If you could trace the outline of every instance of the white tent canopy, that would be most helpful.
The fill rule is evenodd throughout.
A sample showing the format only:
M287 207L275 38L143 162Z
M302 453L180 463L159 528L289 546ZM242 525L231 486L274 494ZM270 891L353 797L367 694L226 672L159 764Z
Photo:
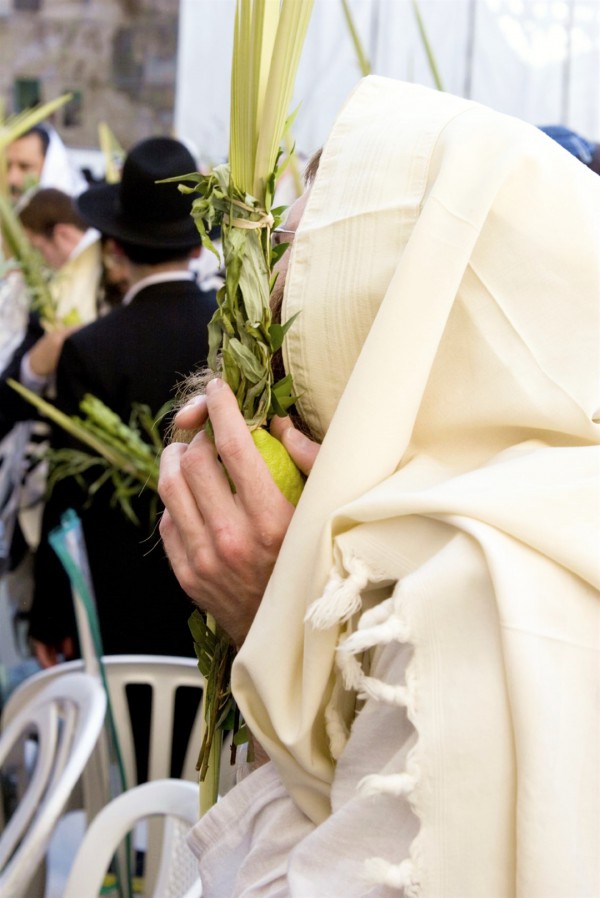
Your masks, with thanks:
M419 0L419 7L438 66L444 89L536 124L564 124L591 140L600 141L600 0ZM175 133L193 143L203 164L223 161L228 151L230 68L235 0L181 0ZM297 81L294 105L302 103L293 129L299 152L307 155L323 143L342 104L361 74L340 0L316 0ZM433 79L419 34L411 0L348 0L354 20L374 73L434 86Z

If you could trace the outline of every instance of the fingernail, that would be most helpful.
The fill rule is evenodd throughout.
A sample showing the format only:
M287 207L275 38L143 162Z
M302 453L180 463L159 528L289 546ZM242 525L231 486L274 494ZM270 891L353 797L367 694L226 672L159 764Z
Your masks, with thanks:
M284 442L300 449L305 447L307 438L301 431L291 425L289 428L286 428L282 436Z
M199 394L190 398L183 406L177 410L177 414L180 412L197 407L197 406L205 402L204 396Z
M220 378L215 378L208 382L205 389L207 394L215 392L223 387L224 383Z

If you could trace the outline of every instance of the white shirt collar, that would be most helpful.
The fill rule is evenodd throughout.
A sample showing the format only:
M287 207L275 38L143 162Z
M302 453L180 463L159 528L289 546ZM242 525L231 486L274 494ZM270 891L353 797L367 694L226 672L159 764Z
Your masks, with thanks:
M122 305L128 305L141 290L152 285L174 281L189 281L194 280L194 273L184 268L183 270L171 271L149 275L132 285L123 298Z

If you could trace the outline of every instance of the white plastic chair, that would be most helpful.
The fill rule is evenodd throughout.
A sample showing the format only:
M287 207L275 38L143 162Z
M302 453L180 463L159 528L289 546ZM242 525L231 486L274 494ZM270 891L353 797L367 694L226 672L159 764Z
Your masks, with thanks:
M108 655L103 658L111 701L123 756L128 787L137 785L134 747L126 691L129 685L145 685L151 688L153 696L148 765L148 779L152 780L170 777L171 759L171 739L173 728L177 690L184 687L198 690L198 710L191 731L181 775L182 779L197 782L198 776L195 767L201 739L203 679L193 658L152 655ZM27 679L11 694L2 713L2 727L7 726L21 708L29 703L34 695L56 678L83 671L83 661L77 660L60 664L37 673Z
M127 686L132 685L146 685L152 689L152 708L148 760L148 781L171 777L171 746L177 690L181 687L191 687L198 690L198 710L189 737L181 778L197 784L198 776L195 766L201 742L203 721L202 700L204 683L194 659L174 656L132 655L109 655L102 659L128 787L137 785L134 743L127 698ZM101 738L83 772L80 791L75 792L68 810L84 807L88 824L119 789L110 788L116 773L110 764L107 738ZM3 711L2 722L3 727L49 682L59 678L71 676L84 669L85 662L78 660L57 665L34 675L23 682L10 697ZM156 881L157 872L154 853L146 851L145 882L150 885ZM151 821L147 831L149 840L158 840L161 822ZM125 869L125 855L121 852L121 867Z
M145 892L146 898L201 898L202 888L196 861L185 841L189 829L198 820L198 787L191 783L174 779L163 779L143 784L127 791L110 802L96 817L87 831L72 866L62 898L96 898L100 891L106 870L121 841L135 825L146 818L159 815L167 818L162 831L162 841L158 848L150 843L147 850L156 854L159 861L159 870L152 892Z
M9 758L25 768L29 762L25 756L27 745L31 748L31 735L35 736L35 762L25 790L14 812L0 835L0 895L4 898L24 898L46 851L55 825L94 748L103 725L107 698L99 681L86 673L75 673L68 677L59 677L48 683L15 713L0 736L0 768Z

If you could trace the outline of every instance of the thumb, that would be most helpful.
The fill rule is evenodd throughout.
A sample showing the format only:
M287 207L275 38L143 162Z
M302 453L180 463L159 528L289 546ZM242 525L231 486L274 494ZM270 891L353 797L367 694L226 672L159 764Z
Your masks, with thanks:
M275 417L271 420L271 433L282 443L297 466L305 475L309 474L316 459L320 446L295 427L289 417Z

